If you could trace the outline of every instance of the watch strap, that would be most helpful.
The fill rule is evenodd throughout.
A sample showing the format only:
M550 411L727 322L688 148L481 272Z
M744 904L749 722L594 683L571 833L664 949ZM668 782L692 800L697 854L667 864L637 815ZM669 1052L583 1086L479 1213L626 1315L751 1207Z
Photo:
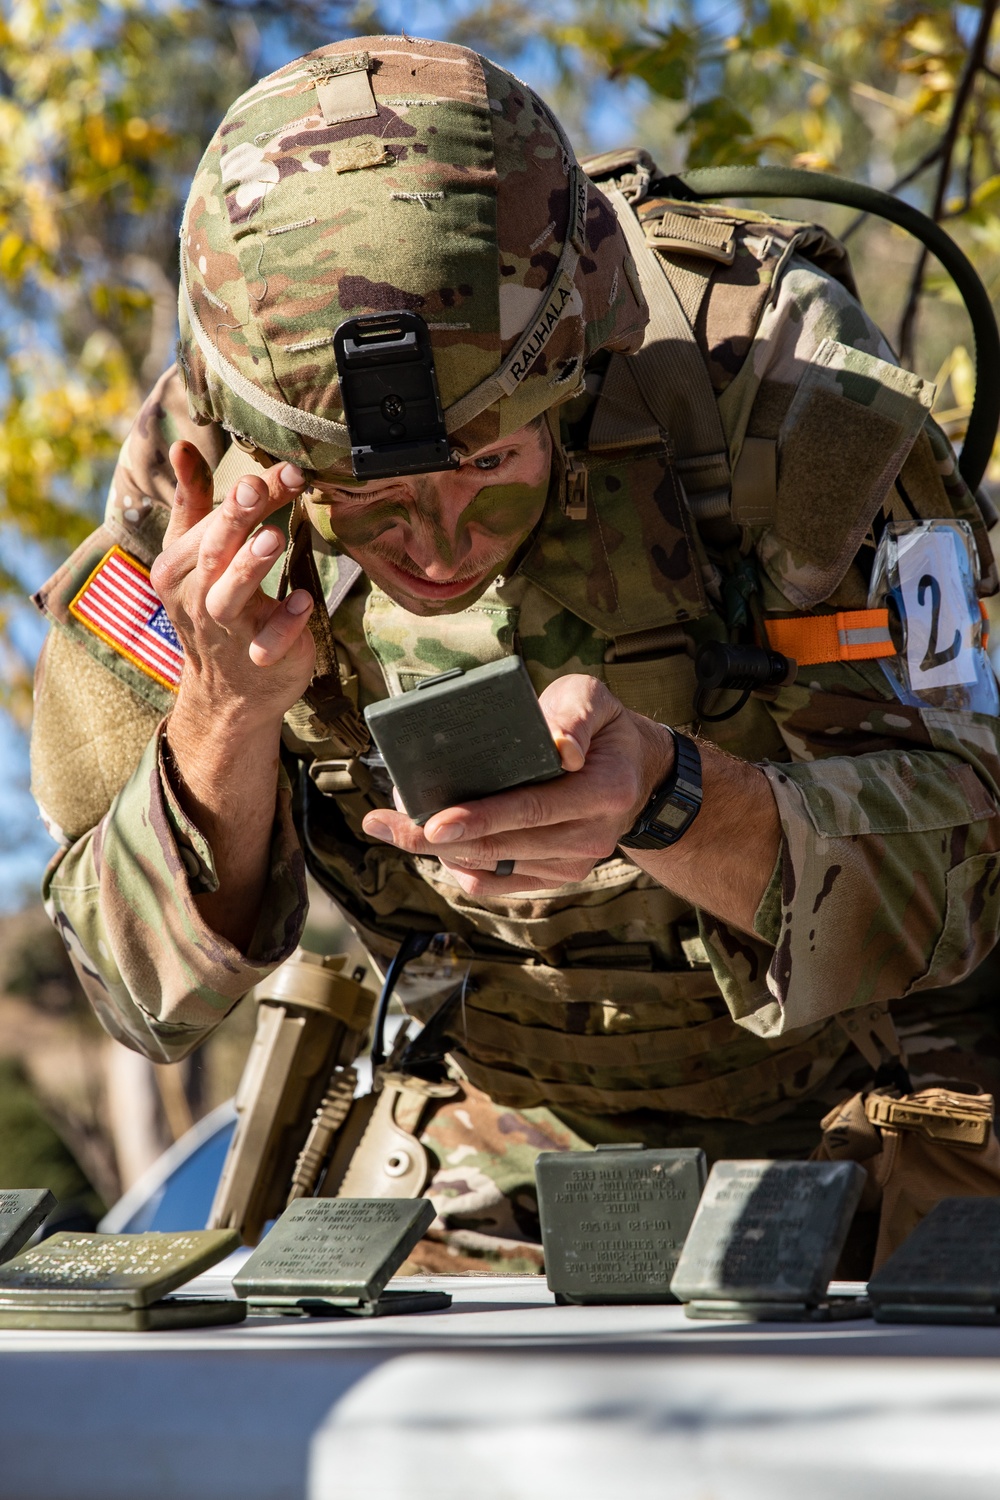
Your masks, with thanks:
M671 846L686 832L700 810L702 802L702 780L701 757L696 743L687 736L670 729L674 741L675 757L670 773L654 790L642 811L628 831L618 841L624 848L657 849Z

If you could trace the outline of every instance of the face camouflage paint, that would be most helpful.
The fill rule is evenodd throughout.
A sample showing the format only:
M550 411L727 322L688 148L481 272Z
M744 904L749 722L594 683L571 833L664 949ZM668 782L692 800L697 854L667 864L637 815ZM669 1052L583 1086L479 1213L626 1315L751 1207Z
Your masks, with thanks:
M454 474L418 476L370 487L328 482L312 492L305 503L319 533L352 556L379 587L417 613L454 612L471 604L504 569L540 520L549 490L550 444L546 428L539 426L515 436L510 449L479 457L478 465L498 459L495 471L470 463Z

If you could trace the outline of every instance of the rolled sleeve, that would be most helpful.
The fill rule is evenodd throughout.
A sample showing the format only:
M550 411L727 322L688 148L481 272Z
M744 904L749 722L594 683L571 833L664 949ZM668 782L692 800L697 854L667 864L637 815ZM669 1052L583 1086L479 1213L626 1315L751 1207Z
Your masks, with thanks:
M1000 932L1000 823L992 790L965 756L937 752L895 750L793 765L764 766L781 818L781 847L777 863L756 915L754 936L740 933L709 917L703 918L703 940L733 1017L759 1035L775 1035L861 1005L891 1001L916 991L955 983L968 975L993 947ZM964 715L926 715L938 719L937 736L969 750L976 737L971 726L953 722Z
M290 787L282 772L270 850L268 880L255 931L244 953L206 925L195 897L218 888L211 848L177 801L164 763L162 725L148 746L138 766L96 828L59 853L49 867L43 889L48 911L61 933L93 1006L108 1033L159 1062L177 1060L198 1045L250 989L290 956L299 941L307 912L304 860L292 819Z

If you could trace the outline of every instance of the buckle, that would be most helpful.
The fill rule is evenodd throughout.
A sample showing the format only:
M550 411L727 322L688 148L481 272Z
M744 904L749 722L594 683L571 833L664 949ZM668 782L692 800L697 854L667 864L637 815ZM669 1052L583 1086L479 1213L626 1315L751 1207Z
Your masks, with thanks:
M354 774L354 770L365 770L355 757L348 758L330 758L313 760L308 769L308 774L323 795L332 796L343 795L361 790ZM369 774L368 781L370 786L371 779Z
M870 1123L876 1126L921 1134L932 1143L973 1150L983 1150L989 1142L994 1114L993 1097L987 1094L979 1096L944 1095L935 1099L923 1099L916 1097L893 1099L884 1095L870 1094L865 1101L865 1114Z
M564 451L564 470L561 512L570 520L585 520L587 516L589 484L587 466L576 454Z

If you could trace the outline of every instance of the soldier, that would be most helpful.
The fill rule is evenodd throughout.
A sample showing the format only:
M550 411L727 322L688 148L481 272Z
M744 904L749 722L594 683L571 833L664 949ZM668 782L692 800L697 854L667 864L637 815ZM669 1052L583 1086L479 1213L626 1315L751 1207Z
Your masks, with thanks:
M440 1268L474 1257L537 1266L536 1152L619 1139L706 1147L710 1156L808 1154L821 1116L867 1072L838 1015L878 1017L891 1000L917 1082L959 1076L992 1087L1000 1053L983 970L1000 921L995 685L984 663L972 577L996 587L985 525L929 412L933 389L901 368L857 301L844 249L817 227L665 200L643 152L579 166L559 124L533 92L487 59L450 44L381 36L327 46L263 79L231 107L196 173L181 232L180 357L149 396L123 449L103 524L39 594L53 625L39 671L33 755L34 792L62 846L45 879L45 898L105 1028L158 1061L183 1057L296 946L306 913L305 866L334 898L382 968L412 930L456 933L470 955L464 1004L448 1026L455 1097L430 1101L415 1129L431 1153ZM567 775L441 813L417 828L380 783L358 710L453 666L470 667L517 651L528 666ZM456 468L364 482L353 477L332 341L345 317L403 309L426 320ZM710 723L694 704L693 652L707 641L752 640L797 660L797 678L755 694L736 717ZM902 651L871 589L906 575L904 538L918 538L919 588L945 645ZM213 472L223 462L232 480L213 510Z

